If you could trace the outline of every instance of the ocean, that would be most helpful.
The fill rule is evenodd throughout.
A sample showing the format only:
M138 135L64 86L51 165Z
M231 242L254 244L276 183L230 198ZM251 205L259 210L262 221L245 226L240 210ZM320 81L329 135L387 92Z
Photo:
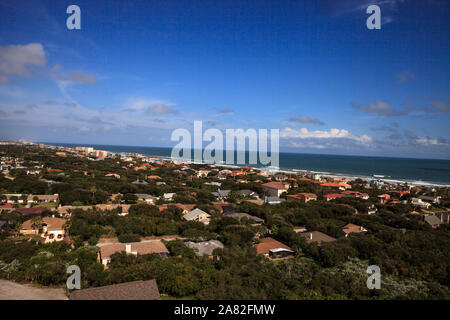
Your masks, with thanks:
M416 185L441 185L450 186L450 160L419 159L405 158L334 155L312 154L292 153L280 152L279 156L280 166L280 170L289 171L304 171L313 172L325 175L345 176L350 178L375 179L379 179L391 182L406 182ZM158 156L167 158L171 156L172 148L128 146L106 145L69 144L63 143L44 143L48 145L68 147L85 146L92 147L98 150L106 150L115 153L137 153L149 156ZM253 167L259 167L255 165L250 165Z

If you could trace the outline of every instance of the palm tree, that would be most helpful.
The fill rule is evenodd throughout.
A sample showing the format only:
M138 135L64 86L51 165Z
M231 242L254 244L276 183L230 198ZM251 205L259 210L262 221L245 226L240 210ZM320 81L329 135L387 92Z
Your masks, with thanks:
M92 186L90 190L90 191L92 194L92 204L94 204L94 199L96 191L97 191L95 186Z
M62 227L63 227L64 230L66 235L69 233L69 230L71 226L71 221L69 220L65 222Z
M41 216L36 216L31 219L32 225L33 228L38 230L38 234L39 232L39 230L42 224L43 220Z

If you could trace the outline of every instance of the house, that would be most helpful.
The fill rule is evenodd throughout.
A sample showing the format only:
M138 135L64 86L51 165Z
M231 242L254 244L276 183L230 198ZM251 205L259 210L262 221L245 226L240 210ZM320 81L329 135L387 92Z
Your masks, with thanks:
M234 177L244 175L248 174L246 173L248 172L241 170L233 170L231 175Z
M198 178L207 177L208 175L211 171L207 170L200 170L197 172L197 176Z
M417 206L425 208L428 208L432 205L430 204L431 203L425 202L420 198L411 198L411 204Z
M266 196L264 202L267 204L273 205L277 204L281 204L280 203L285 201L286 200L278 197L272 196Z
M242 218L246 218L247 219L252 220L253 224L260 224L264 223L264 220L258 217L245 213L230 212L228 213L224 213L223 217L229 217L234 218L240 221Z
M367 214L369 215L374 214L376 213L378 209L376 208L374 204L370 205L367 209Z
M222 200L226 198L231 191L232 190L222 190L218 189L217 192L212 192L213 195L220 200Z
M346 189L338 183L326 182L328 183L321 183L320 185L323 187L334 189Z
M289 201L299 201L303 203L306 203L312 200L317 200L317 195L313 193L297 193L299 194L288 195L286 196L286 200Z
M345 237L348 237L349 234L354 233L365 233L368 231L364 227L349 223L350 224L345 225L342 230L345 233Z
M366 200L370 199L369 198L369 195L366 193L362 193L357 191L353 191L347 190L340 193L347 197L356 198L360 198Z
M161 205L157 205L157 209L158 208L160 212L168 209L168 205L167 204L163 204Z
M155 175L151 175L147 176L147 179L152 180L161 180L163 179L159 176Z
M410 192L408 191L391 190L390 190L386 192L390 194L394 193L392 194L396 194L400 197L404 195L410 194Z
M153 254L157 254L163 256L168 256L169 252L163 242L159 240L152 240L144 242L138 242L129 244L121 243L116 243L102 246L100 249L98 259L105 267L111 262L111 256L116 253L120 252L124 252L128 254L138 255Z
M424 217L424 221L430 225L433 229L435 229L439 227L441 223L441 220L435 215L427 215Z
M114 210L119 209L120 212L117 214L123 216L128 214L130 209L131 205L125 204L98 204L94 206L69 206L71 205L65 206L61 206L57 208L58 213L62 216L66 216L64 217L70 216L72 211L79 209L85 211L92 209L100 210L104 211L105 210Z
M109 173L104 176L106 177L113 177L117 179L120 179L120 175L115 173Z
M432 202L430 203L439 204L440 202L441 196L434 197L430 196L419 196L418 198L423 201Z
M157 198L154 196L147 194L143 194L137 193L139 194L135 194L137 198L138 201L143 201L149 204L154 204Z
M298 233L302 233L307 231L306 227L302 226L298 226L300 227L295 227L293 228L294 232Z
M114 193L116 194L112 194L109 198L110 202L111 200L112 202L121 200L123 196L123 194L119 193Z
M342 194L332 193L334 194L328 194L323 196L326 201L330 201L335 199L337 198L341 198L346 196Z
M336 239L321 232L317 231L312 231L308 232L304 232L299 234L307 239L306 240L308 243L313 242L319 243L326 242L331 242L336 241Z
M220 202L218 203L213 203L213 207L217 209L220 213L223 213L223 207L228 206L229 206L229 203L227 202Z
M243 197L250 197L259 198L259 195L255 192L251 190L247 189L243 189L238 191L238 194Z
M59 195L58 194L54 194L52 195L29 195L27 199L27 202L30 203L45 203L54 202L58 201L59 197Z
M194 209L196 205L194 204L187 204L175 203L174 205L182 210L182 214L185 214Z
M129 282L99 287L95 287L77 290L72 291L69 296L69 300L156 300L160 299L160 295L156 281L157 280L148 280L146 281L140 280L138 281Z
M287 179L288 178L285 174L279 173L275 173L273 177L275 178L275 180L279 181L283 181Z
M254 245L258 254L260 254L271 259L281 259L290 258L294 256L295 252L288 246L270 237L265 238L261 238L258 243Z
M265 189L266 196L273 197L278 197L283 193L288 191L289 187L289 183L285 183L277 181L273 181L261 185Z
M42 223L38 226L34 225L32 219L26 221L21 225L20 233L24 235L38 235L41 231L41 236L45 239L45 243L64 240L65 232L63 225L67 222L67 220L58 218L47 217L42 218Z
M137 180L132 182L132 184L137 185L146 185L149 183L144 180L137 179Z
M98 204L94 206L96 210L103 210L101 211L110 210L108 211L113 210L119 209L119 211L118 215L123 216L128 215L131 205L125 204Z
M0 207L0 213L2 213L3 211L7 212L5 211L10 211L14 209L12 204L11 203L7 203L1 206Z
M193 210L184 215L183 218L188 221L196 221L201 222L206 225L209 224L210 219L210 215L202 210L197 208Z
M163 196L164 200L169 200L169 201L173 199L173 196L177 193L164 193Z
M441 223L449 224L450 222L450 211L446 211L448 212L436 212L435 215L440 219Z
M220 249L224 248L224 247L223 243L217 240L208 240L210 241L198 242L193 242L191 241L185 242L185 245L190 248L194 249L196 255L201 256L208 256L208 257L213 259L217 259L218 258L213 255L214 250L219 248Z
M22 195L23 194L4 194L6 197L7 204L8 203L12 204L17 203L21 203L21 204L25 202L25 200L21 199Z
M42 212L48 211L49 209L45 207L35 207L31 208L17 208L12 211L25 217L40 216L44 213Z
M207 185L216 186L220 187L222 183L213 181L214 182L206 182L203 184Z
M390 200L390 195L388 194L377 195L380 204L385 204L389 202Z

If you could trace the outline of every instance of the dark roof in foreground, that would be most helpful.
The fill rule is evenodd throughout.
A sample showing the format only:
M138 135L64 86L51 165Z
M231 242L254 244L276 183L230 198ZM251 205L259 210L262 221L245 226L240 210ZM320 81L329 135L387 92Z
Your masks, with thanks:
M70 293L69 300L155 300L160 298L160 294L155 280L141 281L136 281L117 284L107 286L76 290Z
M46 207L34 207L30 208L17 208L13 210L23 215L39 215L43 213L45 211L50 209Z

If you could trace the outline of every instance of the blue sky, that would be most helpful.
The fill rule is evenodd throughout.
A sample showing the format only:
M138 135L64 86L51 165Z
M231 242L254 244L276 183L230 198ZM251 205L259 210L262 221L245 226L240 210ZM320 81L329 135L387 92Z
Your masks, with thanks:
M450 105L449 22L450 4L445 0L299 1L170 1L166 0L138 1L0 1L0 138L56 142L159 146L172 146L171 133L176 128L193 129L193 120L202 120L205 128L280 128L280 150L292 152L369 155L450 159ZM369 4L378 4L381 8L382 30L366 29L366 9ZM81 7L81 30L68 30L66 9L71 3Z

